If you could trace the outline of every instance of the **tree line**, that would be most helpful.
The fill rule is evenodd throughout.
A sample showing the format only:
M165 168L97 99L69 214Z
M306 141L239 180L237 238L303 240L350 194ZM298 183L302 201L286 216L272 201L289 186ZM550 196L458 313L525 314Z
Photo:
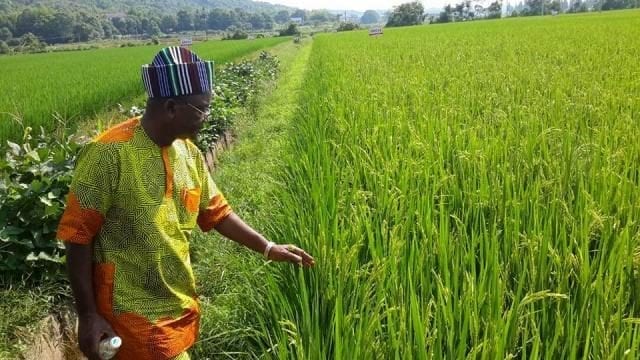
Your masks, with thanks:
M51 8L44 6L31 6L17 12L0 14L0 53L3 46L43 46L47 44L59 44L112 38L119 35L149 36L150 37L185 31L200 31L273 30L276 26L289 24L292 18L300 18L311 23L317 24L336 20L335 16L324 10L305 11L300 9L291 11L283 10L271 13L262 11L252 13L239 8L234 9L216 8L210 10L200 9L185 9L172 13L145 12L138 10L130 10L125 13L99 13L85 9L74 10L69 8Z
M423 5L417 1L405 3L395 7L389 16L386 27L418 25L425 22L434 23L445 23L455 21L462 21L500 18L504 16L534 16L576 12L597 11L636 8L640 7L640 0L526 0L514 6L510 5L504 5L502 0L496 0L485 7L478 3L466 0L459 3L446 5L440 15L425 14Z

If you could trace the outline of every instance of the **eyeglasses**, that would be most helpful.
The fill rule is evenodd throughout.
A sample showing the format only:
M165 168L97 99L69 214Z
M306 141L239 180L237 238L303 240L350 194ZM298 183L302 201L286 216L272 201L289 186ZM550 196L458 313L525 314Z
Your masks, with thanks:
M208 118L211 113L211 109L208 105L206 108L206 110L202 110L199 108L187 102L186 104L192 108L198 111L198 112Z

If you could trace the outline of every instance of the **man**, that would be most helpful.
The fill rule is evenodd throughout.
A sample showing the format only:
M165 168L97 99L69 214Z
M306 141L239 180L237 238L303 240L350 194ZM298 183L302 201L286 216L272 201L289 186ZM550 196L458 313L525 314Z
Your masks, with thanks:
M243 222L232 210L212 180L200 151L190 140L196 136L207 118L213 82L213 62L202 60L185 48L171 47L160 51L151 64L143 66L142 77L148 96L146 110L141 119L134 118L109 129L84 147L79 157L64 213L58 229L58 238L66 243L68 270L79 319L79 345L84 354L91 359L98 359L97 349L100 339L117 335L124 340L117 359L189 359L187 352L198 336L199 310L189 255L189 236L197 224L203 231L215 229L223 235L275 261L287 261L306 266L314 266L314 259L301 249L292 245L275 245Z

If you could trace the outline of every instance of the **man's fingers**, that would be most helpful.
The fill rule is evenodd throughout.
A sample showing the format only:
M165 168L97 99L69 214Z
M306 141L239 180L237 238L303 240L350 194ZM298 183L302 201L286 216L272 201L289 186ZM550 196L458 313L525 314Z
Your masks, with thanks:
M315 260L307 253L302 249L294 245L290 244L286 246L286 247L289 252L292 253L296 254L301 260L301 262L305 265L309 266L315 264ZM300 264L300 260L296 263Z
M289 257L289 261L296 264L301 264L302 262L302 258L294 253L290 251L289 253L288 251Z
M302 257L304 263L307 264L314 264L315 262L314 258L301 248L294 246L294 250L293 251L298 255Z

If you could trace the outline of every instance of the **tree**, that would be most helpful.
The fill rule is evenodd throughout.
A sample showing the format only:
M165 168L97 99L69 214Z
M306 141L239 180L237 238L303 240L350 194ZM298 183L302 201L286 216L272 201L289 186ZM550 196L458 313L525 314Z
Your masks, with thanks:
M439 17L436 22L439 23L447 23L451 21L452 15L452 10L453 12L452 6L449 4L444 7L442 12L440 13Z
M162 32L156 20L155 19L151 19L148 26L145 30L146 33L151 36L157 36L161 34Z
M279 31L279 36L288 36L299 35L299 30L297 29L297 25L293 23L291 23L286 29L282 30Z
M0 12L4 12L8 13L11 9L12 5L12 2L9 0L0 0Z
M16 28L15 35L19 36L30 33L40 36L46 36L46 25L50 20L53 15L49 9L42 7L30 7L24 9L18 16L16 20Z
M341 22L337 30L339 32L346 31L350 31L354 30L359 29L359 25L354 23L348 22Z
M400 5L394 8L390 16L386 25L388 27L407 26L421 24L424 19L424 8L422 4L417 1L413 1L415 2L405 3Z
M265 12L263 12L262 15L263 17L264 29L272 29L274 24L274 21L270 15Z
M12 38L13 36L10 30L6 27L2 27L1 29L0 27L0 41L6 41Z
M42 42L32 33L26 33L21 37L19 46L21 49L21 51L27 51L34 52L43 51L46 47L46 43Z
M5 41L1 40L0 41L0 54L9 54L11 51L10 47L9 47Z
M250 23L253 29L264 29L265 27L264 17L260 14L259 13L255 13L249 16L249 23Z
M559 12L561 11L561 5L559 1L558 0L554 0L549 3L549 8L548 6L549 11L558 13Z
M234 24L235 20L234 14L230 11L225 9L215 8L209 12L207 22L209 29L220 30L224 30L228 28Z
M488 18L492 19L499 18L501 17L502 11L502 5L501 0L499 0L490 4L488 8Z
M193 29L193 15L185 10L180 10L177 14L177 30L180 31L189 31Z
M76 18L67 12L62 11L58 11L52 17L45 27L47 33L46 37L49 43L67 43L73 41L74 35L73 30L76 23Z
M329 21L333 17L328 11L324 10L312 10L308 17L308 21L309 20L316 23L324 23Z
M362 16L361 19L361 23L366 24L374 24L379 22L380 21L380 17L377 11L373 10L366 10Z
M170 14L168 14L163 16L161 20L159 25L162 32L166 33L170 33L176 30L177 26L177 21L175 16Z
M296 9L298 10L295 10L291 16L291 17L295 18L299 18L306 19L306 14L305 10L300 9Z
M203 8L202 11L196 10L196 12L193 18L193 23L195 31L196 30L206 30L207 28L207 14Z
M281 10L275 15L274 19L277 23L282 24L283 24L287 23L290 19L290 15L288 11L286 10Z
M119 17L115 17L111 19L111 21L112 25L116 28L119 33L124 35L129 33L128 31L126 22L124 18Z

